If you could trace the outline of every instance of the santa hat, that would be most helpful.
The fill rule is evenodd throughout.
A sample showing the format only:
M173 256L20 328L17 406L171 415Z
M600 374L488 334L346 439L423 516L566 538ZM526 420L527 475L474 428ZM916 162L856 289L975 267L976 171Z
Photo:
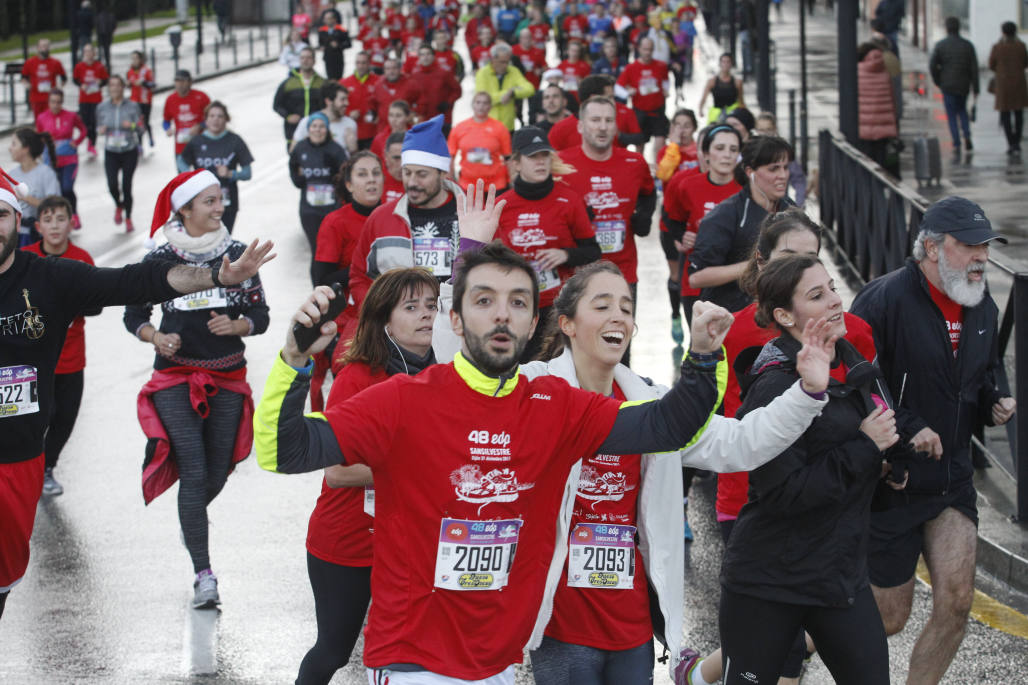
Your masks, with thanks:
M406 132L402 147L401 165L411 164L426 166L449 172L451 165L451 158L445 137L443 133L444 116L440 114L426 121L417 124Z
M205 189L213 185L221 185L218 179L211 171L204 169L200 169L181 173L165 186L158 196L154 212L150 234L151 238L160 227L164 225L172 213L178 210Z
M29 186L23 182L19 182L2 169L0 169L0 200L10 205L16 213L21 214L21 207L20 200L29 194Z

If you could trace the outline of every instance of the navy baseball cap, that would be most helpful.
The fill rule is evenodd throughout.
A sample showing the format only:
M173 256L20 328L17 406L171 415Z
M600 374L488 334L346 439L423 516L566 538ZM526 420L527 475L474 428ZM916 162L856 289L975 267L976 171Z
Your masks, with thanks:
M919 228L936 233L949 234L958 240L969 245L980 245L995 240L1007 245L1007 239L994 232L984 211L978 204L958 196L950 196L930 205L923 218Z
M530 156L542 151L554 151L548 140L547 134L540 128L533 126L525 126L514 133L512 144L513 151L523 156Z

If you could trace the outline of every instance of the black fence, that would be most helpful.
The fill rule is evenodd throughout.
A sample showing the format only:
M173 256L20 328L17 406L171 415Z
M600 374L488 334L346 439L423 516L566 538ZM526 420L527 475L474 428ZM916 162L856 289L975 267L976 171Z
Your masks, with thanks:
M902 266L919 231L919 225L929 202L915 192L896 183L879 166L848 143L826 129L819 132L819 174L818 191L821 221L835 247L835 257L850 287L857 289L870 280ZM989 265L1011 281L1011 288L1000 323L999 337L1000 355L1005 359L1004 372L1014 380L1012 385L1018 406L1028 411L1028 326L1023 331L1015 325L1018 320L1028 321L1028 271L1017 269L992 255ZM1006 427L1010 456L995 454L984 444L983 431L978 430L973 446L1017 483L1016 521L1028 522L1028 420L1021 422L1016 414Z

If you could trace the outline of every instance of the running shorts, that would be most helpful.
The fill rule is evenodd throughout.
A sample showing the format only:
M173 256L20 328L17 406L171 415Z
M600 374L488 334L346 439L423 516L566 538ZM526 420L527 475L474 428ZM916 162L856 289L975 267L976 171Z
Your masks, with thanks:
M8 591L21 580L25 573L29 559L29 541L32 533L37 504L41 496L44 473L44 454L29 460L0 465L0 592Z
M368 668L367 672L369 685L515 685L514 666L509 666L497 674L484 679L472 680L467 680L446 676L423 670L417 671L395 671L387 668L383 669Z
M650 111L640 110L635 110L636 117L642 132L645 136L647 141L653 137L667 137L670 123L663 109Z

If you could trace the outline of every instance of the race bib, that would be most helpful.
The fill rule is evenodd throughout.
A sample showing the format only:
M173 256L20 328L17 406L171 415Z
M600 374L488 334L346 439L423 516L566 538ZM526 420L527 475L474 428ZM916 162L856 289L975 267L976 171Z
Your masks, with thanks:
M19 366L0 367L0 418L36 413L39 411L38 384L38 374L35 367L26 365Z
M368 515L374 517L375 513L375 490L373 486L365 486L364 491L364 500L363 504L364 512Z
M555 288L560 287L561 281L558 271L555 269L542 269L539 262L533 260L531 263L537 274L539 283L539 290L543 291Z
M625 240L625 222L622 220L604 220L595 222L595 228L596 238L603 254L619 252L624 248Z
M188 127L177 129L176 134L176 142L182 144L189 143L187 142L191 139L190 128Z
M231 195L229 187L225 186L221 186L221 191L223 206L226 207L231 206Z
M639 95L647 95L657 93L659 88L655 79L651 78L644 78L640 80L639 89Z
M107 142L107 147L112 149L117 150L127 147L128 143L127 135L125 129L110 129L107 134L106 138Z
M209 309L222 309L227 307L228 302L224 289L220 288L211 289L183 295L171 301L172 308L181 311L191 311Z
M37 88L38 92L43 93L48 93L51 88L51 82L48 80L42 80L38 82Z
M426 268L438 277L451 275L452 253L450 239L445 237L414 237L413 245L414 266Z
M100 91L100 87L98 83L94 82L90 82L85 85L84 92L88 94L96 93Z
M451 590L497 590L506 586L516 551L520 527L524 521L518 519L482 521L443 519L441 524L435 571L434 587Z
M570 76L566 75L564 78L564 90L577 91L578 89L578 78L574 76Z
M635 527L627 525L593 524L579 523L571 534L568 563L568 587L607 589L632 589L634 585L635 563Z
M468 151L466 158L468 162L485 165L489 165L493 164L489 150L485 148L476 147Z
M307 200L310 205L315 207L328 206L334 204L335 200L333 185L327 184L309 184L306 191Z

